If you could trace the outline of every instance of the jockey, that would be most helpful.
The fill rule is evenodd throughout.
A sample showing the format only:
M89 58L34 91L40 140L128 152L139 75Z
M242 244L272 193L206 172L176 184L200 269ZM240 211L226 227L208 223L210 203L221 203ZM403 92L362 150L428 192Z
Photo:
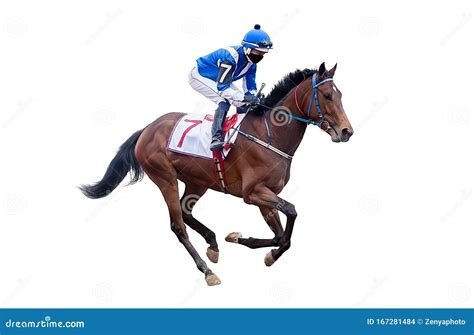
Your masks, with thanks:
M247 107L258 103L257 88L255 79L256 75L257 63L262 60L264 55L272 48L272 43L268 34L260 29L260 25L256 24L244 37L241 45L222 48L215 51L210 54L197 59L197 66L192 69L189 75L189 82L191 87L218 105L214 117L212 127L212 140L209 148L213 151L222 149L224 142L224 135L222 130L225 118L231 104L238 108ZM232 82L243 78L243 94Z

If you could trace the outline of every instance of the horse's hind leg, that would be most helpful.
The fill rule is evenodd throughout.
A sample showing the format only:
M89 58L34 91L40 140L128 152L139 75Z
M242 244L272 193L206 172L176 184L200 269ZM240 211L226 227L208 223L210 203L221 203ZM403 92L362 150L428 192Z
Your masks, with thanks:
M204 273L207 284L211 286L220 284L220 280L208 267L204 260L199 255L194 247L191 243L188 236L183 218L179 196L176 172L171 164L167 161L159 160L150 168L144 167L149 176L160 189L167 204L169 211L172 231L176 234L177 238L181 242L192 257L200 271Z
M278 210L270 208L266 206L259 206L262 215L265 220L275 235L275 237L271 239L264 239L249 237L251 238L242 238L242 234L234 232L226 236L226 241L241 244L253 249L265 247L278 246L279 241L283 235L284 231L280 221Z
M182 215L185 223L191 228L200 234L206 241L209 245L206 254L210 261L214 263L218 262L219 255L219 251L215 233L208 228L199 221L193 217L192 212L193 208L196 203L204 194L207 190L207 188L195 185L190 183L186 183L186 187L183 195L180 201L181 201Z

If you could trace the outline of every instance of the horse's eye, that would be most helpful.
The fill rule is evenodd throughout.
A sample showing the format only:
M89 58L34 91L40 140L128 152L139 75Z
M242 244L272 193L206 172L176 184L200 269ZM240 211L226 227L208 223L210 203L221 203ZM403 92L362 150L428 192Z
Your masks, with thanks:
M325 99L330 100L332 99L332 95L328 93L325 93L324 95Z

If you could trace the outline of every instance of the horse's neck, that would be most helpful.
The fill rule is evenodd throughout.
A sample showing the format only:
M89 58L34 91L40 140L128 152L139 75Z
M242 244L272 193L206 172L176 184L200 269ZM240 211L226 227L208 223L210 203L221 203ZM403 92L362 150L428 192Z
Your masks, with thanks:
M300 116L297 109L294 97L294 88L288 94L279 104L278 106L274 108L266 115L272 136L272 145L285 152L290 155L294 155L302 140L307 127L306 123L291 118L285 113L289 113L295 116Z

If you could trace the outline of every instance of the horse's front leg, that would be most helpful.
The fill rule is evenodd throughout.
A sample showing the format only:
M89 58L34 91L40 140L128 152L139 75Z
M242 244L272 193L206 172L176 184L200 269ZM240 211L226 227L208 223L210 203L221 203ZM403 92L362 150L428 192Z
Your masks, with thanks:
M278 209L286 215L287 219L285 230L282 237L279 241L278 246L279 244L279 249L272 249L265 257L265 264L270 267L282 254L290 248L291 242L291 238L295 221L297 216L297 213L294 205L278 197L279 203L279 207Z
M283 235L284 231L280 221L278 210L274 208L270 208L265 206L258 206L264 219L267 223L274 234L274 238L270 239L263 239L250 237L248 238L243 238L241 232L235 232L231 233L226 237L226 241L241 244L246 246L252 249L267 247L278 246L279 241Z
M262 214L272 230L276 234L273 239L242 238L241 233L231 233L226 238L227 241L241 244L251 248L258 248L263 247L278 246L279 248L271 250L265 257L265 264L270 267L284 252L290 248L291 242L291 237L293 230L294 224L297 214L294 205L279 197L265 185L261 184L255 187L249 194L243 198L246 203L257 205L261 210ZM279 218L278 211L280 211L286 215L288 221L284 231Z

